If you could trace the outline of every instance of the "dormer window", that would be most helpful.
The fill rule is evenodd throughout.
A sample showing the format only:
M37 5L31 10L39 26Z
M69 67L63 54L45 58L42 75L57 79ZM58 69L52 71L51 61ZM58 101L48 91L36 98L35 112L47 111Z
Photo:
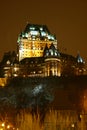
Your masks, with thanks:
M10 61L9 60L5 63L8 65L10 65Z

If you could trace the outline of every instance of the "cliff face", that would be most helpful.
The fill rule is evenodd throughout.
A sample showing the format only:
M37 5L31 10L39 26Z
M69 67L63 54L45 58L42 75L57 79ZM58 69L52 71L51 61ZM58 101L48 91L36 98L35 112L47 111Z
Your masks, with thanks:
M18 108L27 108L31 107L33 108L39 106L37 107L43 108L48 106L55 109L81 109L83 108L84 92L86 91L87 87L87 76L80 76L78 77L60 77L62 78L56 77L48 77L43 78L39 77L27 78L13 78L5 88L0 88L0 101L1 107L6 106Z

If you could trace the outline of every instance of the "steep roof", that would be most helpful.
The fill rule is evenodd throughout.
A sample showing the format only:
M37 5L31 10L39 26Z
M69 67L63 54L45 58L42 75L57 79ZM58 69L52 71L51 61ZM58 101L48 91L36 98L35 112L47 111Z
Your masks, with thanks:
M50 47L48 49L47 44L44 50L44 55L45 57L50 56L60 56L60 54L56 48L55 47L53 43L52 43Z
M79 53L77 56L77 62L80 63L84 63L84 61L82 57L81 57Z
M26 38L30 37L29 36L29 35L35 37L40 37L40 39L44 40L44 38L48 39L48 40L52 41L56 40L56 37L52 34L50 32L46 25L32 24L27 24L23 32L20 33L19 37Z
M27 33L32 30L42 31L42 30L48 33L50 33L50 32L47 27L46 25L33 24L27 24L24 31L26 33L27 31Z

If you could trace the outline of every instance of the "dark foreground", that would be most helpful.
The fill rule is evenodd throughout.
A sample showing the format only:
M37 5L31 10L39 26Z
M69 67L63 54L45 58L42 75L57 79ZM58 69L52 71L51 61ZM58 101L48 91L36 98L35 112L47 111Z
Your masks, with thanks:
M7 117L11 117L11 121L14 120L15 120L16 116L21 113L21 111L31 112L29 113L33 114L31 115L39 113L41 115L41 119L39 120L43 121L47 112L51 109L58 111L62 111L69 110L76 111L79 113L82 111L86 111L87 107L86 102L87 104L86 92L87 94L87 76L79 76L77 77L49 77L45 78L37 77L28 78L30 77L24 78L20 78L22 77L11 79L8 85L4 88L0 88L0 117L3 118L7 116Z

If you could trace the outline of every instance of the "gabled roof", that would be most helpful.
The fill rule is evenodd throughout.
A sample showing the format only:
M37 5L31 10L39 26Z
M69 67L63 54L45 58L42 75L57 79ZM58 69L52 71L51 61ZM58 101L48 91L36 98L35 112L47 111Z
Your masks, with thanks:
M53 43L52 43L50 47L48 49L47 44L44 50L44 55L45 57L50 56L60 56L60 54L56 48L55 47Z
M78 63L84 63L84 61L82 57L81 57L79 53L76 58Z

